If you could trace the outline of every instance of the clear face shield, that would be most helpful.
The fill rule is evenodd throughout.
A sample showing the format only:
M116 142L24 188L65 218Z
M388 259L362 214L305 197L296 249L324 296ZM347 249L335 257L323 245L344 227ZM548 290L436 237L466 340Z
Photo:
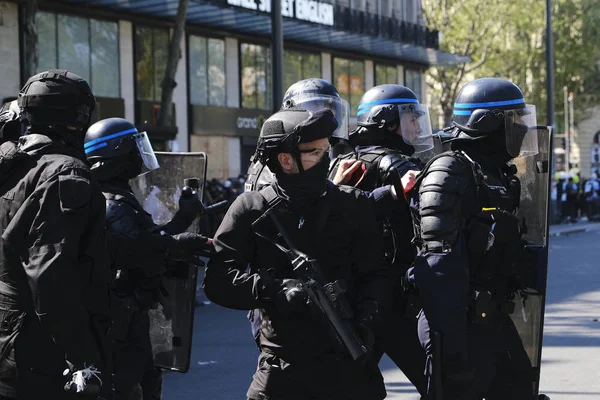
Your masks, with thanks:
M147 173L151 171L159 168L159 164L156 157L149 139L146 132L140 132L133 135L133 136L143 163L142 167L142 171L140 175Z
M525 108L504 111L506 145L508 154L515 158L520 157L525 157L538 154L538 137L536 115L536 109L534 105L526 105Z
M323 109L328 109L332 111L338 123L338 127L331 136L339 139L348 140L349 134L349 104L344 100L336 96L326 95L311 93L305 93L295 96L293 99L294 106L310 111L317 111Z
M405 142L414 147L416 155L431 150L434 146L429 110L427 105L423 104L400 104L398 108L400 124L400 132Z

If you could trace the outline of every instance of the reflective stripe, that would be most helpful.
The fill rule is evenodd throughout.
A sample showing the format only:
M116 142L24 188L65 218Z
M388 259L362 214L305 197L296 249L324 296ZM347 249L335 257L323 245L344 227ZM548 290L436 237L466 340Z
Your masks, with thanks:
M466 116L471 115L472 111L468 110L454 110L453 113L455 115L462 115Z
M407 98L397 98L393 99L390 99L378 100L362 104L358 106L358 110L362 110L360 109L367 107L371 107L375 105L386 104L407 103L411 103L418 104L418 100L417 99Z
M131 129L123 131L104 137L96 139L86 143L83 148L86 148L94 145L100 143L116 138L122 136L132 133L138 133L137 129L135 128L131 128Z
M97 145L84 150L86 155L89 153L101 148L107 146L107 143L101 143Z
M520 99L501 101L490 102L472 103L455 103L453 108L480 108L498 106L503 106L520 104L524 104L525 102L524 98L520 98Z

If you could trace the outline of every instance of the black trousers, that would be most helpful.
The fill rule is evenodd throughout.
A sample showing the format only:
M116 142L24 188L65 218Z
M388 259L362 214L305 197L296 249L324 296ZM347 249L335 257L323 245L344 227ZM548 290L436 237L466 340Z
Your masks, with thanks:
M376 337L376 345L378 353L375 356L378 363L384 352L390 358L415 387L421 395L425 395L427 386L427 378L425 374L426 356L425 352L419 341L417 325L417 320L410 319L404 316L406 305L406 300L399 295L394 302L394 309L385 319L382 328L378 330Z
M138 385L141 386L142 395L144 400L160 400L162 396L162 371L154 366L152 348L150 340L150 322L147 312L136 311L132 315L126 337L122 340L115 340L114 345L114 365L115 373L114 377L115 395L115 400L131 400L139 397Z
M503 400L532 400L534 396L532 387L533 375L531 363L516 329L509 315L501 313L496 317L484 324L469 323L467 330L468 355L473 368L474 378L470 385L459 388L451 388L443 382L444 398L450 398L454 400ZM437 356L431 353L433 348L431 344L429 326L425 314L421 313L419 320L419 336L429 358ZM428 376L431 384L432 377Z

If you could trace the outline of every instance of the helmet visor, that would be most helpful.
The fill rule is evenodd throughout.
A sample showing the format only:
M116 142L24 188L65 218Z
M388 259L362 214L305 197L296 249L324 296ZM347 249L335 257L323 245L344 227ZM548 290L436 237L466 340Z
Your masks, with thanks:
M146 169L142 168L142 174L146 173L159 168L159 164L156 157L149 139L146 132L140 132L133 135L134 138L145 168Z
M504 111L506 146L508 154L515 158L520 157L525 157L534 155L538 153L537 121L536 120L536 109L534 105L527 105L523 108Z
M430 116L428 106L424 104L402 104L398 106L401 133L404 141L415 148L415 154L422 153L431 150L434 146L434 142L432 132Z
M294 106L305 110L314 112L323 109L328 109L332 111L338 123L338 127L331 136L341 139L348 140L349 134L349 103L337 96L309 93L303 93L296 96L292 99Z

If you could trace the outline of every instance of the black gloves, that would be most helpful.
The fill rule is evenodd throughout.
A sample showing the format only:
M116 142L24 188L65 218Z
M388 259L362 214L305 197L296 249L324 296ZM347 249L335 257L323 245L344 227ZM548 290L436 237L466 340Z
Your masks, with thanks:
M170 259L180 261L189 261L194 256L210 256L213 248L212 243L208 238L202 235L194 233L185 232L174 236L175 243L170 250Z
M261 279L258 291L258 297L262 300L267 303L273 304L280 313L288 315L295 313L301 313L308 310L309 299L308 295L304 289L301 281L296 279L279 279L271 277L268 270L260 270L258 273Z
M280 289L275 298L276 305L280 312L286 314L301 313L307 311L309 307L307 307L309 299L307 294L303 287L302 282L296 279L285 279L281 282Z
M204 211L204 207L198 196L198 192L187 186L183 188L181 196L178 203L179 207L178 213L182 214L187 218L193 219L197 216L201 215Z

